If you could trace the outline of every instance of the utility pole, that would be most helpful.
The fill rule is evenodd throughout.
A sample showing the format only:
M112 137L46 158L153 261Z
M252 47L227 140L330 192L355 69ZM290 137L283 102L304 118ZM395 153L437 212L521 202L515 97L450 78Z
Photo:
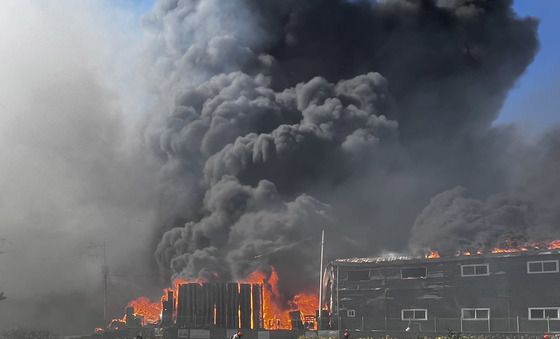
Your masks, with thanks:
M103 294L104 292L103 303L103 311L104 325L107 326L108 324L107 314L108 314L107 308L108 300L108 269L106 251L106 241L104 241L103 244L103 264L102 269L103 279L104 289Z
M108 316L109 316L108 309L108 291L109 269L107 257L107 247L105 239L103 242L91 242L86 248L88 256L95 257L97 262L101 267L102 280L103 296L103 318L104 326L107 326L109 321Z
M324 239L325 233L324 235L324 230L322 230L321 241L320 258L319 291L319 300L317 328L318 331L320 328L322 317L322 307L323 287L322 281L323 269L324 246L325 239L324 241Z

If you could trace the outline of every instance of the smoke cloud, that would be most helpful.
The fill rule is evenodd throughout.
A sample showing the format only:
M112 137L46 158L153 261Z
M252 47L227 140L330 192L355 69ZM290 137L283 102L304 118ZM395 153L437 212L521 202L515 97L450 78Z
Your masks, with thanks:
M313 291L318 279L318 241L322 228L327 232L327 257L374 255L386 251L421 251L429 247L450 253L459 247L491 246L507 239L538 239L558 234L559 205L558 130L550 130L537 141L525 140L515 126L493 126L509 90L531 62L538 49L537 19L517 17L509 0L228 0L159 0L143 19L144 36L128 34L98 15L106 9L94 2L37 5L26 1L6 2L4 13L24 12L29 20L13 20L13 16L0 14L1 24L0 104L6 113L0 116L0 181L4 193L0 198L0 236L10 240L0 244L0 288L10 298L0 304L0 326L15 326L34 316L33 307L50 314L40 322L62 332L88 329L101 322L101 307L77 308L67 297L92 306L101 299L99 243L108 241L113 315L118 313L130 294L148 293L173 277L228 281L243 278L255 270L278 270L281 296L287 300L298 292ZM13 313L8 301L26 306Z
M111 313L120 312L126 299L149 289L152 279L148 276L134 281L132 275L153 273L148 263L153 262L151 250L146 246L153 235L151 229L154 220L155 182L145 160L146 156L140 144L132 140L134 114L125 103L125 98L117 95L122 72L114 69L121 57L115 52L117 43L123 36L115 34L115 40L108 38L108 31L112 26L99 14L106 9L101 2L45 1L7 1L0 3L0 152L0 290L8 298L0 302L0 329L27 327L51 330L58 334L81 334L103 324L102 243L107 243L107 257L110 269L109 292Z
M327 228L329 256L372 255L377 249L418 251L430 246L449 250L457 246L494 243L512 235L529 236L540 217L531 199L513 195L515 178L530 169L511 169L519 151L533 155L536 148L521 139L513 127L492 127L509 89L530 63L538 48L536 19L516 17L509 1L359 1L329 0L295 1L197 1L160 1L146 20L150 33L154 68L152 74L159 92L159 109L170 113L153 116L147 130L147 140L161 161L162 235L155 254L161 271L169 276L228 280L242 278L253 270L274 265L278 270L282 292L288 299L299 289L312 288L319 256L304 243L309 238L319 239L320 229Z
M560 160L558 149L560 134L558 128L553 128L540 137L535 143L515 146L516 153L507 155L507 164L513 167L508 173L509 178L507 187L504 191L490 195L486 198L478 197L469 197L468 191L462 187L456 187L435 196L416 219L411 235L411 246L417 250L424 248L434 248L446 253L453 253L461 249L486 249L509 244L523 244L529 241L544 241L554 239L560 235L558 228L560 217L558 211L559 203L557 191L559 180L557 171Z

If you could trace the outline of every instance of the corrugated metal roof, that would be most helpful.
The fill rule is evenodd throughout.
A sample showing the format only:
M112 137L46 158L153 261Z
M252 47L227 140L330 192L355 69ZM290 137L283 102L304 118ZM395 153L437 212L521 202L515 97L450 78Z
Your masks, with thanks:
M370 257L360 258L356 257L352 258L344 258L336 259L335 262L340 263L380 263L387 262L402 261L406 261L424 259L423 257L418 257L406 256L388 256Z
M551 251L524 251L511 253L507 253L475 255L444 256L440 258L427 258L423 256L392 255L372 257L367 257L339 258L334 260L332 264L373 264L394 263L398 263L414 261L436 262L441 261L470 260L493 258L515 257L524 256L533 256L555 254L560 254L560 250L553 250Z

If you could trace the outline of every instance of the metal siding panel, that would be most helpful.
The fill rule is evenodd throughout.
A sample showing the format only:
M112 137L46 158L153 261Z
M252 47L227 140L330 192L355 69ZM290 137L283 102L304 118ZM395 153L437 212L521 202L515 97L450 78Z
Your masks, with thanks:
M260 329L263 327L262 316L262 290L261 285L255 284L252 285L253 303L253 321L254 329Z

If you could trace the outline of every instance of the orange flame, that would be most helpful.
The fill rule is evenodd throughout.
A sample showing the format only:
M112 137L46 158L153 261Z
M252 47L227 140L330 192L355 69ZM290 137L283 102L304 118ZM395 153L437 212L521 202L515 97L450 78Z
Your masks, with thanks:
M549 242L547 248L550 250L560 249L560 240L556 240Z
M480 249L476 249L478 250L468 250L458 251L456 254L456 256L466 256L483 255L484 253L484 251Z
M129 302L127 306L134 308L134 316L138 317L143 319L143 325L150 324L155 324L161 320L162 311L162 301L167 301L167 295L168 291L173 291L175 297L177 296L179 287L180 285L192 282L201 284L202 280L198 279L194 281L190 281L182 278L178 278L173 281L173 287L164 289L160 301L152 302L149 298L145 297L140 297L136 299ZM121 321L125 321L126 317L125 315Z
M519 247L521 248L493 248L491 251L492 254L500 254L513 253L524 252L528 251L528 249L524 247Z
M560 250L560 240L544 241L528 242L521 244L517 244L513 241L507 240L499 247L495 247L490 249L486 249L480 248L475 250L471 249L458 251L455 256L468 256L490 254L503 254L520 253L534 251ZM438 252L433 251L429 251L425 258L430 258L430 254Z
M318 304L318 296L315 294L309 294L301 293L296 295L293 299L293 303L297 309L301 312L303 316L315 316Z
M426 254L426 258L429 259L437 259L441 257L440 254L436 251L431 250Z
M299 310L303 316L314 316L319 303L317 294L301 293L296 295L285 305L282 301L282 297L278 285L279 279L276 271L273 267L270 275L259 271L253 272L247 279L247 283L257 283L263 285L263 316L264 328L269 330L278 329L291 329L291 325L289 312Z
M318 304L318 298L316 294L306 293L300 293L296 295L287 303L283 302L284 299L279 290L279 278L276 271L273 267L270 274L258 271L253 272L243 283L259 284L263 286L263 325L265 329L291 329L291 324L289 312L299 310L304 317L314 317ZM176 299L180 285L190 283L202 283L205 281L197 279L193 281L179 278L174 280L171 288L164 289L160 302L152 302L149 298L143 297L138 298L128 303L128 306L134 308L134 316L143 318L144 324L152 324L160 321L162 313L162 302L167 300L167 295L168 291L173 291ZM254 329L258 324L251 324ZM127 319L117 319L122 322Z
M134 307L134 316L138 317L142 317L144 320L144 324L148 323L149 324L157 323L161 319L162 307L161 303L157 302L153 302L149 299L145 297L141 297L136 299L129 302L128 307Z

